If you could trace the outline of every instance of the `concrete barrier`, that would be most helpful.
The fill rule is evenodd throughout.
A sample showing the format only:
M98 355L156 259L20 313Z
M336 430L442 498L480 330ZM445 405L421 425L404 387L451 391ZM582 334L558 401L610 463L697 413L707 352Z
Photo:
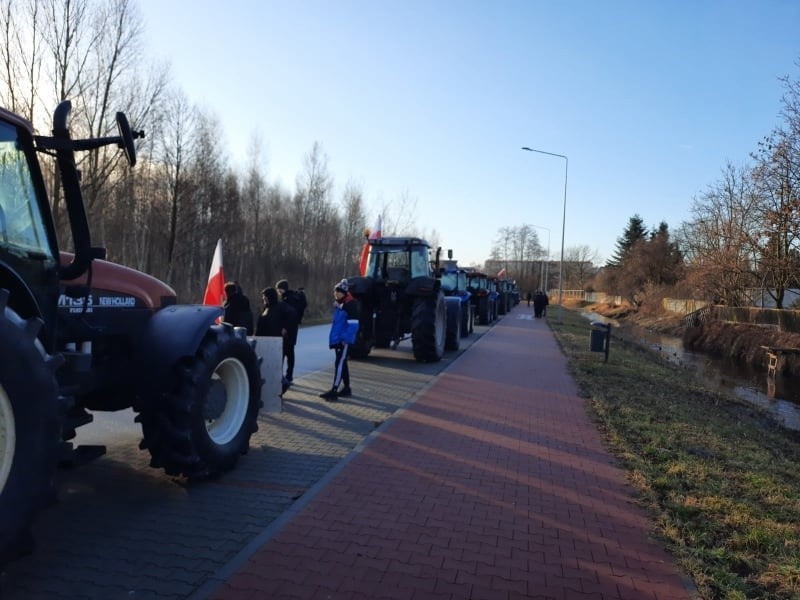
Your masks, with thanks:
M256 344L255 350L257 355L261 358L261 376L264 381L261 394L263 405L260 413L280 413L282 409L282 400L281 396L282 388L282 364L283 360L282 349L282 338L277 337L255 336L248 339L255 340Z

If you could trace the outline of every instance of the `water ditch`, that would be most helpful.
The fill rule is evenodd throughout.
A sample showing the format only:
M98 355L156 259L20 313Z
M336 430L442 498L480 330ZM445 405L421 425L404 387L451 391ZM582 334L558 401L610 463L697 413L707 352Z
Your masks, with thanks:
M634 325L619 329L617 321L595 313L583 312L582 316L588 320L609 323L615 328L615 335L640 345L660 354L665 360L696 372L706 385L715 389L732 394L743 402L761 409L777 422L788 429L800 431L800 387L796 379L779 375L770 378L766 372L766 368L758 369L729 360L689 351L685 349L681 338L651 331ZM613 339L609 351L613 357Z

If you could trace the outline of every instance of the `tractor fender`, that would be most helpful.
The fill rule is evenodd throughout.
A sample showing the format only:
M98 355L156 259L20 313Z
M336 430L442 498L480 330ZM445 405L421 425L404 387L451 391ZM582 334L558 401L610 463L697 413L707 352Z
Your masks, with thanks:
M371 293L373 288L374 280L370 277L355 276L348 278L348 284L350 293L355 296L358 295L365 295Z
M410 296L425 297L435 296L439 291L441 287L441 280L425 276L414 278L409 282L405 290L406 295Z
M458 310L458 308L462 303L461 297L457 296L445 296L446 309L447 313Z
M164 380L170 375L172 368L178 359L187 356L194 356L207 331L224 312L221 307L200 305L176 305L157 311L149 321L140 339L136 352L136 361L139 366L141 375L140 380L146 391L157 391L163 389Z

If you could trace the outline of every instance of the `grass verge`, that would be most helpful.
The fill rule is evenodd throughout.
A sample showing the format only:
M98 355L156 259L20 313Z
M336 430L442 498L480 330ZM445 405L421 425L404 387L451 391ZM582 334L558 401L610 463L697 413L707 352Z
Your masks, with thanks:
M602 353L589 352L589 323L574 310L564 309L559 323L552 317L548 319L575 378L612 451L620 460L654 520L655 530L681 567L693 580L702 598L738 600L747 598L774 599L800 599L800 435L774 424L766 415L732 397L706 388L689 370L669 364L653 352L612 336L608 363L604 363Z

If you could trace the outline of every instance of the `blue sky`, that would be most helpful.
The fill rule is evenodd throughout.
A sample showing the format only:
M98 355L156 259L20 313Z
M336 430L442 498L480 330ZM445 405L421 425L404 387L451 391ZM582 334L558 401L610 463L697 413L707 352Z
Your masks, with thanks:
M398 205L403 196L416 200L415 216L421 232L438 231L439 243L464 264L484 261L501 227L533 224L556 260L560 253L565 172L564 159L522 151L522 145L569 157L564 246L588 245L605 262L632 215L638 213L649 228L665 220L673 230L689 217L692 200L719 179L725 163L744 164L760 139L781 123L782 75L800 80L800 1L483 1L409 0L405 1L141 0L148 58L169 61L174 80L192 101L218 116L234 166L246 164L256 136L262 141L267 177L291 190L315 141L326 153L337 200L348 181L364 190L369 224L385 205Z

